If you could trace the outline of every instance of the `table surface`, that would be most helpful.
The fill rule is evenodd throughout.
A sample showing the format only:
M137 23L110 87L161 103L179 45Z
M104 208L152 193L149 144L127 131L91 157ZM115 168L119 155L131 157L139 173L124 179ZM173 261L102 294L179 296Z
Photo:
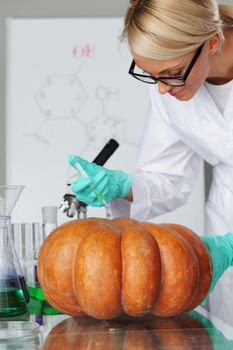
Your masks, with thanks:
M129 317L125 315L120 316L113 320L96 320L90 317L84 317L74 318L63 315L31 315L29 320L41 323L41 345L36 345L29 348L25 347L21 349L68 350L74 350L78 349L93 350L150 350L154 349L161 350L190 350L195 349L212 350L233 350L233 327L231 327L207 312L204 308L199 307L195 310L172 318L164 319L149 315L138 318Z

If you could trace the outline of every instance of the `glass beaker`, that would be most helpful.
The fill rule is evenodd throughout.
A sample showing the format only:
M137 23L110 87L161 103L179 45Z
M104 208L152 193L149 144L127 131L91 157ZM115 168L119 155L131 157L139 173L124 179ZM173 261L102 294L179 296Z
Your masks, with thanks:
M11 213L24 187L25 186L0 186L0 319L3 318L18 315L25 313L27 308L25 303L29 301L27 288L20 264L12 242L12 238L9 231L10 227Z

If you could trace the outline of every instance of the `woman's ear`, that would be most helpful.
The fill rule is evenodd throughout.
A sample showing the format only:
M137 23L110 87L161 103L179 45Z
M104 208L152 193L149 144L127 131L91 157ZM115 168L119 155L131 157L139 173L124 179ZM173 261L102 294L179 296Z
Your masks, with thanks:
M208 40L207 44L209 51L209 52L211 55L217 53L221 46L221 42L220 35L221 34L217 33L215 35Z

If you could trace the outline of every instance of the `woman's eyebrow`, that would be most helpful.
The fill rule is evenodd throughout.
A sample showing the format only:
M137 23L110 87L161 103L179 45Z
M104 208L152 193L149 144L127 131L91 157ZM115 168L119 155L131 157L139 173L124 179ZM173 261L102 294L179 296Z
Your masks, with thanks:
M175 66L167 68L159 72L158 75L159 75L163 73L169 72L177 69L183 69L185 66L186 65L182 62ZM144 73L147 73L151 75L152 74L148 72L141 68ZM139 65L138 67L140 68Z
M184 64L181 64L180 62L180 64L173 67L168 68L160 72L161 73L167 72L182 68L184 67Z
M178 69L180 70L184 68L185 67L184 64L180 65L179 63L179 65L169 68L166 69L162 71L155 76L158 76L163 73L167 73L165 72L169 73L171 71ZM143 72L148 74L151 75L152 75L152 74L144 70L143 71Z
M181 62L175 66L167 68L159 72L158 75L162 73L168 72L176 69L183 69L185 67L185 63L183 62ZM139 66L141 65L136 66L139 68L145 73L152 75L152 74L145 70L141 67Z

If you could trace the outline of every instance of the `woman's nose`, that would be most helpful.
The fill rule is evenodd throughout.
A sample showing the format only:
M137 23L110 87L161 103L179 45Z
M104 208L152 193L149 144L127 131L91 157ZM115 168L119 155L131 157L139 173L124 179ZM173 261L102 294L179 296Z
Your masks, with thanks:
M160 81L158 81L158 87L160 94L164 94L168 92L172 89L172 86L170 86Z

